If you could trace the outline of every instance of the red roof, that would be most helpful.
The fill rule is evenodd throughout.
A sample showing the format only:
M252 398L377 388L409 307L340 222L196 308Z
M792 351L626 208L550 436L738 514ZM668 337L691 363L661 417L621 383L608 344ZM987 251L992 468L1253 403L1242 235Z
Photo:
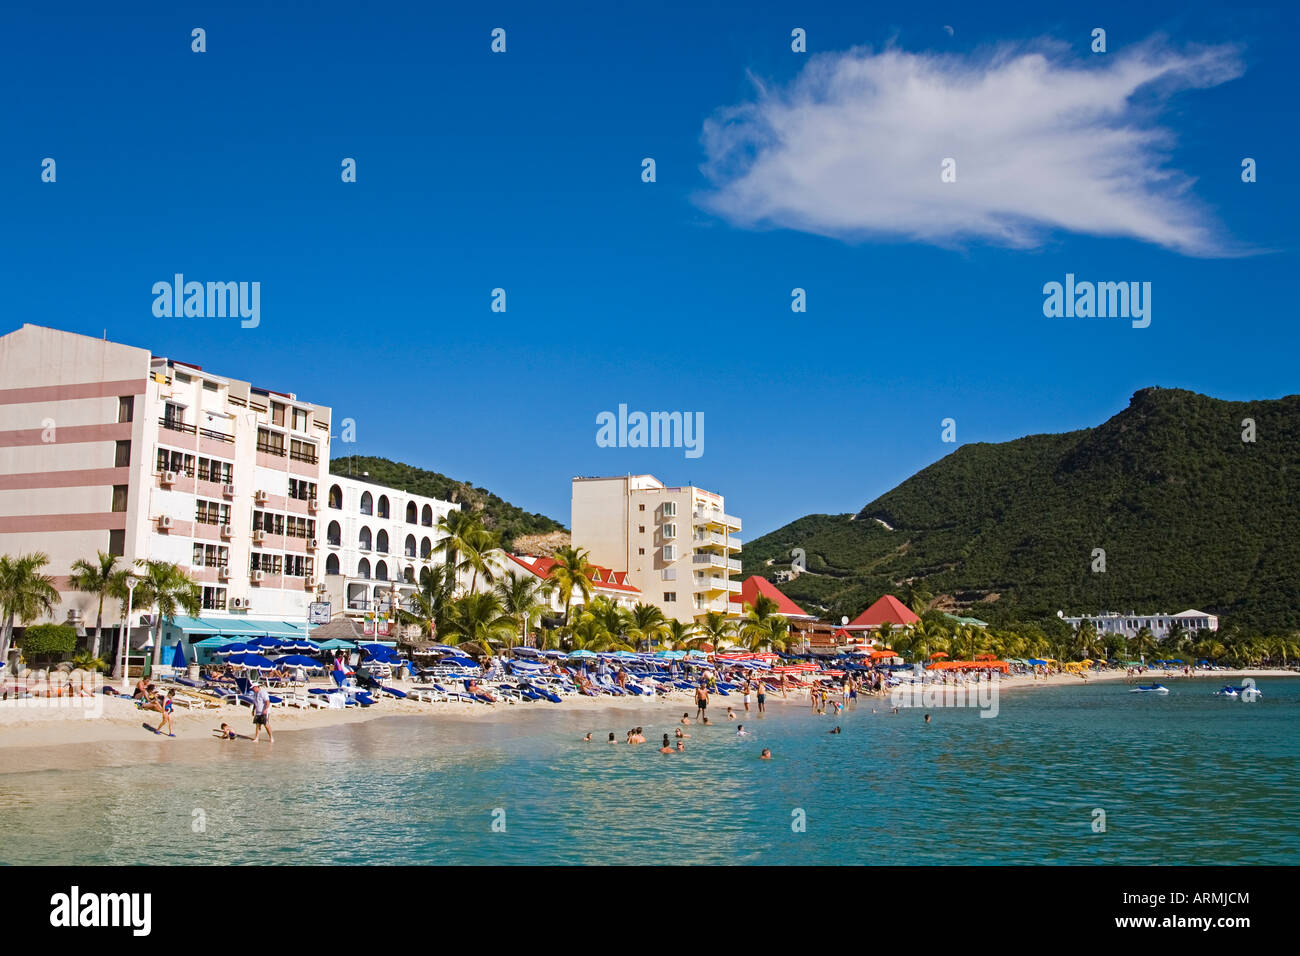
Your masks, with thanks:
M733 604L753 607L760 593L777 603L777 613L787 617L813 618L814 616L807 613L765 578L756 575L744 580L740 594L731 595L730 600ZM740 611L739 607L735 610Z
M627 572L614 570L600 566L592 565L592 581L596 588L639 594L639 589L627 583ZM547 578L556 563L554 558L546 557L519 556L507 553L508 557L522 567L541 578Z
M921 619L893 595L885 595L875 602L847 626L851 628L877 628L886 622L894 626L903 626L915 624Z

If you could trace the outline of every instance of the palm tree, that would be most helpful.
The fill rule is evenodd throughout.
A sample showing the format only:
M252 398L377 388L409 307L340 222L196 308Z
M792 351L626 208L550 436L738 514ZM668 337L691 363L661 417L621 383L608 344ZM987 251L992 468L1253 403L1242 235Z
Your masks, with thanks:
M602 596L598 596L582 609L593 616L612 640L617 640L621 645L627 645L627 635L632 629L633 615L626 609Z
M580 595L583 603L589 601L593 592L592 577L596 570L594 566L590 564L588 551L570 546L564 546L557 549L553 557L555 562L550 571L549 576L564 605L562 627L568 627L570 608L575 592Z
M152 666L157 667L161 661L161 627L164 619L172 621L179 610L194 617L201 609L202 590L179 565L160 561L141 559L135 563L145 571L139 583L141 605L154 608Z
M501 605L503 614L518 624L519 644L526 643L529 630L534 620L549 608L547 585L543 584L530 572L520 572L511 570L506 577L496 583L494 591Z
M404 625L417 625L423 635L437 637L447 626L455 585L455 573L449 564L437 564L421 570L418 590L411 596L408 602L410 609L397 608L396 612L399 622Z
M676 619L669 619L666 626L665 639L674 649L682 649L685 645L699 638L696 625L692 622L684 623Z
M453 601L449 623L449 633L444 637L448 644L475 642L486 651L492 643L500 643L514 633L515 622L503 612L501 604L496 594L489 592L469 592Z
M773 624L776 619L785 620L776 613L779 606L776 601L760 593L752 606L747 606L746 617L739 630L740 636L750 651L758 651L765 644L771 644L773 639Z
M60 599L52 577L40 572L49 562L48 556L40 551L14 558L7 555L0 556L0 615L4 618L0 632L0 662L7 661L15 622L23 624L45 614L52 614Z
M734 624L720 612L710 610L698 624L699 634L692 640L708 640L716 650L721 642L731 637L734 632Z
M440 536L433 552L443 555L445 563L456 571L458 576L466 571L473 571L474 577L471 590L476 586L478 573L486 569L485 551L495 547L490 534L483 526L482 517L479 512L458 510L450 512L440 520L436 528Z
M123 596L117 589L120 585L120 579L117 556L97 551L97 560L93 562L80 558L72 564L69 585L77 591L97 595L98 605L95 635L89 650L91 658L98 658L103 630L103 611L105 598Z
M668 621L660 608L651 604L640 602L632 609L631 625L629 631L640 641L650 645L657 643L659 638L663 636L669 627Z
M919 581L911 580L904 583L902 589L904 603L919 617L932 607L935 598Z
M1148 656L1153 654L1156 648L1156 642L1153 633L1149 627L1140 628L1130 645L1131 651L1145 661Z

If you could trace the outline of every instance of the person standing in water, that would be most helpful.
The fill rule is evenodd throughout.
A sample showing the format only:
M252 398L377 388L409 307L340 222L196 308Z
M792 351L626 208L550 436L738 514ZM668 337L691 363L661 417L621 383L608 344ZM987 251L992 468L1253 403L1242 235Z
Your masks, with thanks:
M268 691L261 683L254 683L252 687L253 705L253 719L254 729L253 742L258 742L261 731L265 727L269 743L273 743L273 737L269 723L269 714L270 699Z

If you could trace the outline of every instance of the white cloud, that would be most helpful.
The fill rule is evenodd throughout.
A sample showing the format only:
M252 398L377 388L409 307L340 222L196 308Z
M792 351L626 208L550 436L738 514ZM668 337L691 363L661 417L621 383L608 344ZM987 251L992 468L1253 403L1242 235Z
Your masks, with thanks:
M704 126L705 172L714 186L700 204L738 226L788 228L850 240L885 237L949 245L979 238L1015 247L1036 247L1053 228L1090 235L1132 237L1193 255L1228 255L1213 218L1190 196L1191 177L1166 165L1174 136L1157 122L1156 111L1172 93L1224 83L1243 72L1235 48L1222 46L1175 50L1154 39L1140 46L1072 61L1060 44L1042 43L965 56L860 50L815 56L787 87L770 89L756 79L756 100L718 111ZM956 160L957 182L940 182L940 164L947 156Z

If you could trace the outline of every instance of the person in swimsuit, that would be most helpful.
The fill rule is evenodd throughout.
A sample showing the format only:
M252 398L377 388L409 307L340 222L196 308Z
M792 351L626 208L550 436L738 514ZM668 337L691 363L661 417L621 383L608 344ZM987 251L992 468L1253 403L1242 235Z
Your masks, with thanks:
M171 690L162 702L162 717L157 728L155 728L157 733L162 734L162 729L165 724L168 729L167 735L171 737L175 737L174 728L172 722L173 702L175 691Z
M674 748L670 745L668 733L664 733L662 746L660 750L661 753L669 754L674 752Z
M760 715L765 713L765 699L766 701L765 685L760 682L757 685L757 691L756 695L757 703L757 710Z

